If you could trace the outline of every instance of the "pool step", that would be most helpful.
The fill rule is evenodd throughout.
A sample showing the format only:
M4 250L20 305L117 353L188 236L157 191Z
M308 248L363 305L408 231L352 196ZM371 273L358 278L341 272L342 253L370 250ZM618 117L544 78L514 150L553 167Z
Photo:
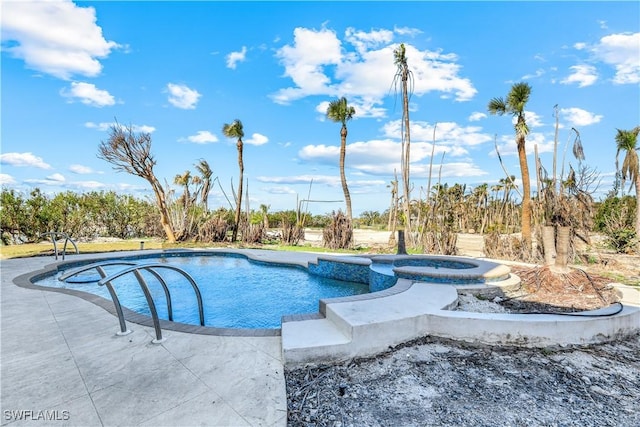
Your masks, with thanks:
M297 321L287 321L282 323L282 346L283 358L286 357L287 363L297 364L302 363L318 363L323 361L327 361L327 355L331 355L331 360L340 360L349 358L349 346L351 339L338 329L332 321L323 318L317 319Z
M343 361L358 356L369 356L385 351L390 347L426 334L429 329L429 315L457 304L457 291L453 287L444 285L419 283L407 283L406 290L395 294L385 294L379 298L345 299L340 302L327 303L325 307L326 318L286 322L282 322L282 343L283 359L288 365Z

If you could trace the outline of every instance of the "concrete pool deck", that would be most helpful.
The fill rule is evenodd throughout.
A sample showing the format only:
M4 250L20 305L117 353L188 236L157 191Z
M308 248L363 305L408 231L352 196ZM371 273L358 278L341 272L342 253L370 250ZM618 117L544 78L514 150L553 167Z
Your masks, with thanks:
M511 322L502 315L482 315L476 313L448 312L443 320L442 305L452 305L455 299L451 287L444 285L433 287L405 283L405 291L363 301L347 301L325 304L327 318L285 322L282 336L259 337L199 335L163 329L166 340L160 344L151 344L154 334L153 328L128 322L131 335L116 336L118 325L117 318L97 305L73 295L16 286L13 279L55 263L53 256L21 259L1 260L1 334L0 339L2 425L61 425L84 426L139 425L159 426L228 425L287 426L287 405L284 372L287 348L293 363L317 360L341 359L356 356L363 350L362 343L371 342L383 350L390 333L408 325L418 325L409 332L434 330L439 333L470 333L472 325L487 334ZM622 316L598 319L610 330L640 328L640 294L634 290ZM255 260L305 265L316 260L318 254L307 253L248 250L227 250L246 254ZM441 300L416 306L417 299L426 296L423 292L444 292ZM125 255L119 254L70 255L67 260L84 260ZM567 318L542 319L538 329L555 328ZM330 348L337 336L345 346L339 353ZM515 319L523 331L528 327L525 319ZM580 331L586 322L570 320ZM422 311L417 315L407 316L407 309ZM303 343L307 339L328 340L316 343ZM430 320L417 319L427 314ZM59 421L42 421L51 417Z
M166 341L160 344L151 344L154 334L153 328L127 323L133 333L117 337L118 319L100 307L73 295L18 287L13 282L14 278L53 263L53 257L32 258L1 260L1 334L0 339L2 425L135 426L286 426L287 407L280 337L239 337L200 335L163 330ZM94 259L96 255L68 255L67 260Z

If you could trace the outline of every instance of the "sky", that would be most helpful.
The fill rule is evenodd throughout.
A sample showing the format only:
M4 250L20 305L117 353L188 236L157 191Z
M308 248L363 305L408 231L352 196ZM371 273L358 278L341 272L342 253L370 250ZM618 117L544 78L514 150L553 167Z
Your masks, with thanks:
M112 191L152 198L151 186L141 178L117 171L97 154L114 122L151 135L156 177L173 188L174 177L188 170L197 175L195 164L204 158L217 179L209 198L209 208L230 207L225 197L238 182L236 141L222 135L222 126L238 118L244 125L244 170L252 210L267 204L271 211L294 209L311 198L308 208L315 215L345 209L339 171L340 124L326 119L327 103L344 96L357 112L348 123L346 174L355 217L364 211L389 209L391 198L389 184L400 171L402 102L397 84L393 51L403 42L413 79L410 109L412 198L424 197L433 149L432 183L465 184L468 190L483 183L495 185L506 176L496 154L496 145L509 175L520 176L512 117L489 115L486 104L494 97L505 97L514 83L527 82L533 90L524 114L530 129L526 142L534 195L536 188L534 157L536 147L545 169L551 173L556 117L558 121L558 170L580 167L570 148L578 130L586 158L581 164L599 173L596 200L612 189L615 171L615 129L631 129L640 124L640 2L300 2L131 2L1 1L1 126L0 185L27 194L36 187L50 195L60 192Z

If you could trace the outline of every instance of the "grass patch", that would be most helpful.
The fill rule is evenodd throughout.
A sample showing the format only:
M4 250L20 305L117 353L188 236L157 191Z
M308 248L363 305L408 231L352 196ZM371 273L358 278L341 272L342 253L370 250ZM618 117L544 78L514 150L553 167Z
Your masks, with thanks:
M54 256L54 250L52 242L42 242L40 243L0 246L0 259L20 258L24 257L43 256ZM104 242L76 243L81 254L104 252L128 251L140 249L140 239L134 240L125 240L109 242ZM155 240L144 240L144 249L163 249L163 242ZM75 253L74 245L68 244L66 249L67 255L71 255ZM61 258L64 242L57 243L59 257Z
M331 253L357 254L368 253L370 248L364 247L348 250L331 250L323 247L307 245L293 246L273 244L255 245L246 245L241 243L231 244L227 242L221 243L209 243L187 242L169 243L158 240L144 240L144 250L151 250L222 248L257 249L298 252ZM40 256L55 256L52 242L37 243L5 246L0 246L0 259L7 259ZM76 243L81 254L140 250L140 239L115 241L101 242ZM68 243L67 250L67 255L73 255L75 251L72 245ZM58 253L61 258L64 242L58 242Z

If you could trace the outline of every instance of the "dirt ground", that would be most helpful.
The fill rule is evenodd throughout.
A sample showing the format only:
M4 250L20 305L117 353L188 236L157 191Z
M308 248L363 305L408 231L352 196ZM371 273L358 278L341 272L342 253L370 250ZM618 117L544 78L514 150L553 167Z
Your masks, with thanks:
M624 341L589 347L539 350L476 346L428 337L395 348L375 358L354 360L347 363L286 371L289 426L377 427L424 426L488 427L515 426L638 427L640 422L640 339L637 335Z
M427 337L392 348L386 353L373 358L351 360L342 364L286 369L289 426L458 426L463 427L492 426L519 426L640 427L640 334L603 345L536 349L474 345L431 337ZM638 274L638 257L615 257L611 263L588 270L588 275L578 271L559 279L543 268L513 265L512 270L524 280L519 294L498 302L482 301L470 295L463 295L459 309L471 311L524 311L539 310L572 311L609 305L617 299L608 284L612 281L601 275L602 270L628 277ZM459 255L483 256L481 236L463 235L458 238ZM385 233L356 230L356 244L385 246L389 235Z

